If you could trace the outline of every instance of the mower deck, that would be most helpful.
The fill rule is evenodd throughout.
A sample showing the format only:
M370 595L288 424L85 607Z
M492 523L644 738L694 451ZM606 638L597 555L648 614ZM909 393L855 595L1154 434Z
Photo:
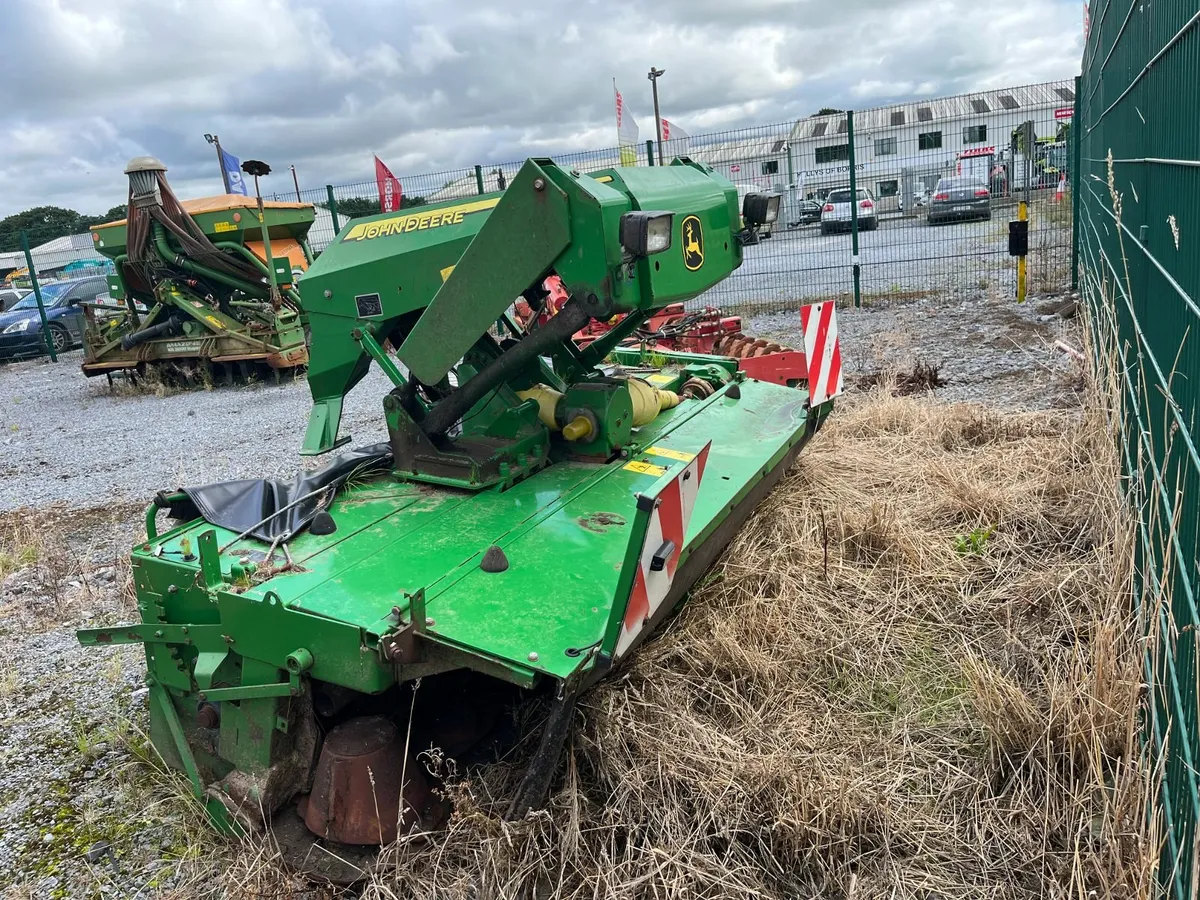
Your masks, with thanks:
M594 660L585 650L599 645L615 607L629 596L627 559L637 510L637 497L711 445L678 563L681 568L753 487L773 472L809 434L806 392L748 380L741 384L738 400L721 394L665 412L639 435L639 451L624 463L559 462L504 491L469 492L401 481L390 474L344 490L329 509L338 530L328 535L300 534L289 545L295 568L249 587L220 604L231 609L275 597L287 609L351 626L369 642L394 630L399 619L409 619L414 595L424 594L424 641L446 650L445 665L465 664L526 687L545 675L565 682ZM199 520L172 531L150 549L135 552L136 568L176 564L184 539L194 545L211 529L222 547L236 535ZM348 646L350 661L315 657L311 676L360 689L359 652L358 639ZM265 560L264 543L243 538L221 555L222 572L229 578L238 559ZM505 573L488 573L479 567L485 551L500 546L509 562ZM272 562L283 565L278 549Z

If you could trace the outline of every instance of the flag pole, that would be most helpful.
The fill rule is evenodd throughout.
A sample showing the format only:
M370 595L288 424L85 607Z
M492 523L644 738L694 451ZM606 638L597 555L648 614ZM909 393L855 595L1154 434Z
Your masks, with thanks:
M228 174L225 165L224 155L219 142L219 136L214 134L205 134L205 138L210 144L214 145L218 159L225 194L231 193L231 191Z

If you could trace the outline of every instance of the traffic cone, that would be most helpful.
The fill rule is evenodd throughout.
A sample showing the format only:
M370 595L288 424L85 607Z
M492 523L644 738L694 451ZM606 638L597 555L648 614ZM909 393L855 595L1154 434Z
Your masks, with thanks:
M1063 200L1065 191L1066 183L1065 174L1060 179L1055 196L1055 203L1059 203Z

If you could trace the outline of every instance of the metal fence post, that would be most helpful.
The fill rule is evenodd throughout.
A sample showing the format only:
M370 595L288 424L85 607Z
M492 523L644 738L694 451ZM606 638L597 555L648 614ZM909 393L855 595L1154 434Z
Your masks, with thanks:
M482 195L485 191L483 179L482 169L481 165L476 164L474 167L475 176L478 194Z
M646 146L646 150L649 166L655 166L654 149L654 142L650 140L645 141Z
M335 236L340 230L339 218L336 200L334 193L334 189L332 185L327 185L328 208L330 212Z
M861 277L859 261L858 202L857 193L856 162L853 110L849 110L847 114L847 132L850 179L849 177L851 212L852 265L854 297L854 306L859 309L862 305L861 294Z
M21 242L27 264L28 270L40 317L43 337L51 361L57 362L57 356L53 346L53 341L51 336L35 268L31 254L30 247L26 231L21 230Z
M1081 76L1076 76L1074 80L1075 101L1073 115L1069 133L1071 141L1071 169L1068 184L1071 191L1072 213L1071 274L1071 286L1073 290L1078 290L1079 244L1081 188Z

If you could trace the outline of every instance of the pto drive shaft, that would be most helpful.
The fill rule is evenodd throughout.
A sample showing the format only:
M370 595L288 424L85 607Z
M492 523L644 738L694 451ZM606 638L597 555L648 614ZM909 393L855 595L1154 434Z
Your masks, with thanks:
M421 424L425 433L432 437L444 434L493 388L507 380L552 346L566 342L593 317L602 311L596 295L587 295L586 299L574 295L554 317L535 331L525 337L514 347L493 360L476 375L435 405Z

